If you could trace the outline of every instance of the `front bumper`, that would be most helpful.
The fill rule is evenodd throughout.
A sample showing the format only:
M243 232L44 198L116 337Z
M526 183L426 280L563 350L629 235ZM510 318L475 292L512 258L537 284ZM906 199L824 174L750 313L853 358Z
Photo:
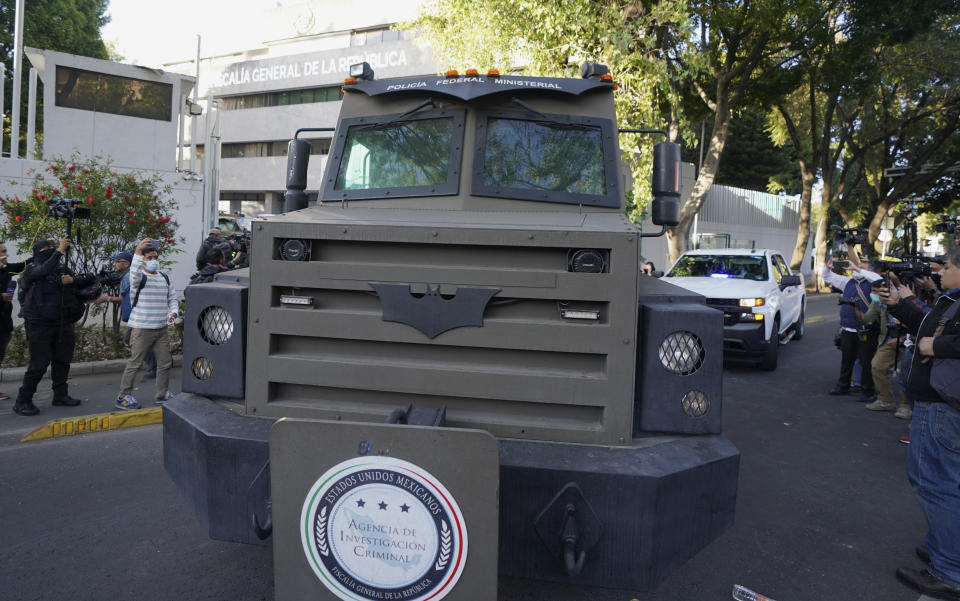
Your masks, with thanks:
M762 355L769 349L771 342L766 338L765 327L765 322L758 322L754 323L738 323L724 326L724 355L739 356L757 356Z

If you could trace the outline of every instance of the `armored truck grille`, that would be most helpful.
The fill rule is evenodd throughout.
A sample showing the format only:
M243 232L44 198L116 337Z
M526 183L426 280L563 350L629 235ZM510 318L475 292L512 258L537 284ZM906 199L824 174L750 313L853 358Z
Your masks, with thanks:
M636 343L638 250L635 231L615 213L552 216L554 222L520 227L469 220L422 225L374 220L357 223L265 223L254 234L250 314L251 339L247 368L247 410L253 414L381 422L395 409L409 406L446 407L448 426L483 428L498 436L579 442L623 442L631 437ZM609 257L609 273L569 273L568 254L578 248L602 249ZM309 261L280 260L276 248L292 237L309 245ZM283 301L291 296L302 300L297 305ZM435 216L421 210L418 219Z

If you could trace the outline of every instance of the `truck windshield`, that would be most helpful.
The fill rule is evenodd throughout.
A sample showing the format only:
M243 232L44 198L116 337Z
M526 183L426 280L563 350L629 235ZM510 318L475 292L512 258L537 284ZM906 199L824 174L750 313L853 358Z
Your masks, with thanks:
M376 125L355 125L349 128L343 148L343 156L336 178L335 190L362 190L438 186L447 182L451 155L450 149L454 128L454 118L420 119Z
M724 279L742 279L763 281L768 279L768 273L766 259L763 255L742 256L738 255L685 255L680 258L667 275L669 277L710 277Z
M493 109L478 112L477 148L474 157L471 193L478 196L491 196L523 200L574 204L603 207L619 207L621 199L617 178L617 159L615 129L611 120L583 116L532 114L532 110L525 113L510 110Z
M600 128L574 126L527 120L494 118L489 120L483 163L484 185L517 189L591 195L602 195L604 191L603 153Z

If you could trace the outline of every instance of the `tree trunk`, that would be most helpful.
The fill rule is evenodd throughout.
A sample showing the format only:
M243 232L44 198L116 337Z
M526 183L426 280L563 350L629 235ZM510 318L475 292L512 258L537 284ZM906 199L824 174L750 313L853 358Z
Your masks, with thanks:
M717 110L714 117L714 129L704 161L689 197L681 209L678 226L667 228L668 251L669 255L668 263L673 264L689 247L690 230L694 220L715 180L719 166L728 131L730 113L727 99L718 90Z
M798 271L802 269L803 260L805 256L806 248L809 241L811 230L811 207L812 191L815 179L815 174L806 169L804 164L801 162L801 173L802 187L797 240L790 264L791 270Z

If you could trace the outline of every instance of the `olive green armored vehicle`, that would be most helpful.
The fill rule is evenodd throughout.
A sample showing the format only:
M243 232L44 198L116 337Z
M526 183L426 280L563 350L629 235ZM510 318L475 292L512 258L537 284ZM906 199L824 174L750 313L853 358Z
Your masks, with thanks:
M228 272L213 282L187 287L183 393L164 407L164 464L212 538L273 546L277 599L495 599L498 575L563 582L583 587L648 590L733 524L740 452L721 434L722 314L704 305L703 297L639 273L643 233L624 214L629 179L622 162L614 104L615 84L602 65L585 64L580 79L521 77L490 73L378 80L366 63L352 67L322 181L306 181L309 144L298 132L289 148L285 213L253 223L250 272ZM652 216L657 226L675 225L680 194L679 149L665 141L655 146ZM317 190L317 203L308 207L307 194Z

